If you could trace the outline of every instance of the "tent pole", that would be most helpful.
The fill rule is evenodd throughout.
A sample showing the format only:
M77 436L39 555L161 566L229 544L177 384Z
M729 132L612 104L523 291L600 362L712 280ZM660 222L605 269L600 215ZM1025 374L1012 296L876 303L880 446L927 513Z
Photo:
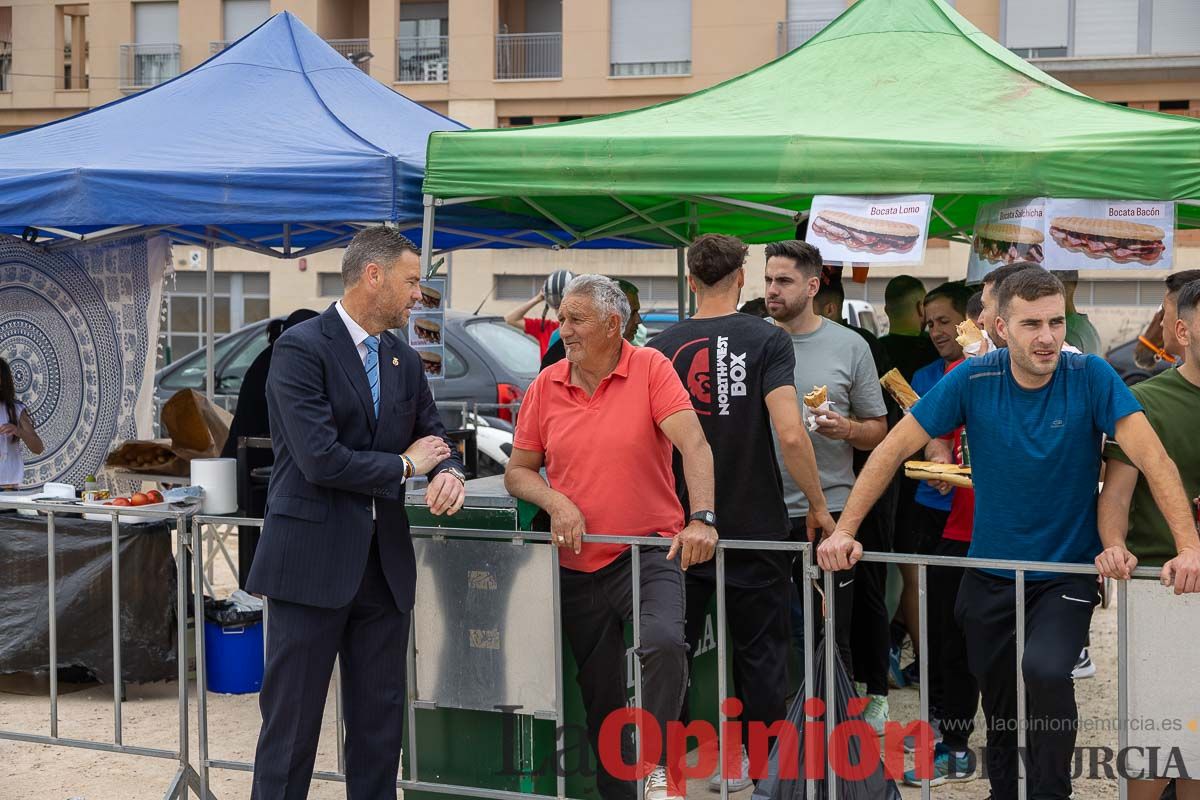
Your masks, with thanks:
M432 263L435 219L435 210L434 199L432 195L426 194L423 197L422 244L420 259L420 273L423 279L429 277ZM449 297L445 297L446 303L449 306Z
M206 383L206 392L207 398L211 403L214 399L215 387L215 311L214 306L215 280L214 246L210 241L206 247Z
M687 289L687 285L685 273L685 263L686 257L684 248L676 248L677 262L677 289L678 311L678 320L682 321L685 317L685 312Z

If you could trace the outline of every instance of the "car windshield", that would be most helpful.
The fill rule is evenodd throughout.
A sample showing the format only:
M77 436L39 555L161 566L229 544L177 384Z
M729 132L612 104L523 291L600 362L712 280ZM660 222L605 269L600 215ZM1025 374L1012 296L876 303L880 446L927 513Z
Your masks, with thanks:
M536 377L540 368L540 353L537 341L519 332L499 320L489 320L479 322L469 323L464 326L469 336L475 341L505 370L518 376L530 378Z
M179 366L161 380L160 385L168 389L177 390L187 388L202 389L206 380L207 368L206 348L201 348L176 362ZM220 364L232 347L246 341L246 337L235 332L215 342L214 346L215 356L215 363Z

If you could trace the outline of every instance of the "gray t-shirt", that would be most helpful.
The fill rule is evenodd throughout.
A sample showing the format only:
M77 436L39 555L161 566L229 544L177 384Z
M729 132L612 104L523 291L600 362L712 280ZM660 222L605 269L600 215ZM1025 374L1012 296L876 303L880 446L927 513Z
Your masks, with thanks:
M790 335L796 360L794 373L796 389L800 398L817 386L826 385L833 410L842 415L862 419L886 416L887 411L869 346L859 334L834 322L823 320L821 326L814 333ZM831 513L843 510L854 481L852 445L847 441L833 440L813 431L811 436L823 490ZM787 471L777 440L776 451L790 517L807 516L808 502Z

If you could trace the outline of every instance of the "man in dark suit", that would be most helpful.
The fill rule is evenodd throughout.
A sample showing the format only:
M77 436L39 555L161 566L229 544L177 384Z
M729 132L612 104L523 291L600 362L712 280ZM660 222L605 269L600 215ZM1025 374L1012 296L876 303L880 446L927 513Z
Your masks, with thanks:
M417 353L388 331L406 325L411 307L420 299L418 247L396 231L380 226L356 234L342 260L344 297L319 316L286 332L276 343L266 390L275 458L262 537L249 577L248 590L267 596L269 619L266 666L260 704L263 720L257 749L252 797L261 800L304 798L308 793L334 660L340 656L346 739L347 796L353 800L395 799L405 708L405 665L415 581L415 560L404 504L404 483L418 474L431 476L425 499L434 514L458 512L465 495L460 461L453 457Z

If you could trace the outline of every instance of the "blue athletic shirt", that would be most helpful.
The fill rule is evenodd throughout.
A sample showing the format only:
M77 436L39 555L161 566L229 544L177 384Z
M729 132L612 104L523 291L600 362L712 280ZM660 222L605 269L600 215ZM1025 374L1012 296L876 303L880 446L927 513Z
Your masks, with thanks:
M1102 433L1114 438L1116 421L1143 409L1107 361L1097 356L1063 353L1050 383L1037 390L1020 388L1011 373L1008 348L1003 348L970 360L949 373L915 405L911 413L929 436L941 436L964 424L967 428L975 493L975 515L970 557L1089 564L1101 550L1097 525L1097 489L1101 460ZM1028 572L1026 580L1045 580L1053 574ZM985 570L997 576L1014 577L1010 570Z
M911 384L912 388L919 396L924 397L942 378L946 373L946 362L940 358L915 371ZM916 503L945 512L950 512L952 501L952 493L943 495L924 481L919 481L915 496Z

